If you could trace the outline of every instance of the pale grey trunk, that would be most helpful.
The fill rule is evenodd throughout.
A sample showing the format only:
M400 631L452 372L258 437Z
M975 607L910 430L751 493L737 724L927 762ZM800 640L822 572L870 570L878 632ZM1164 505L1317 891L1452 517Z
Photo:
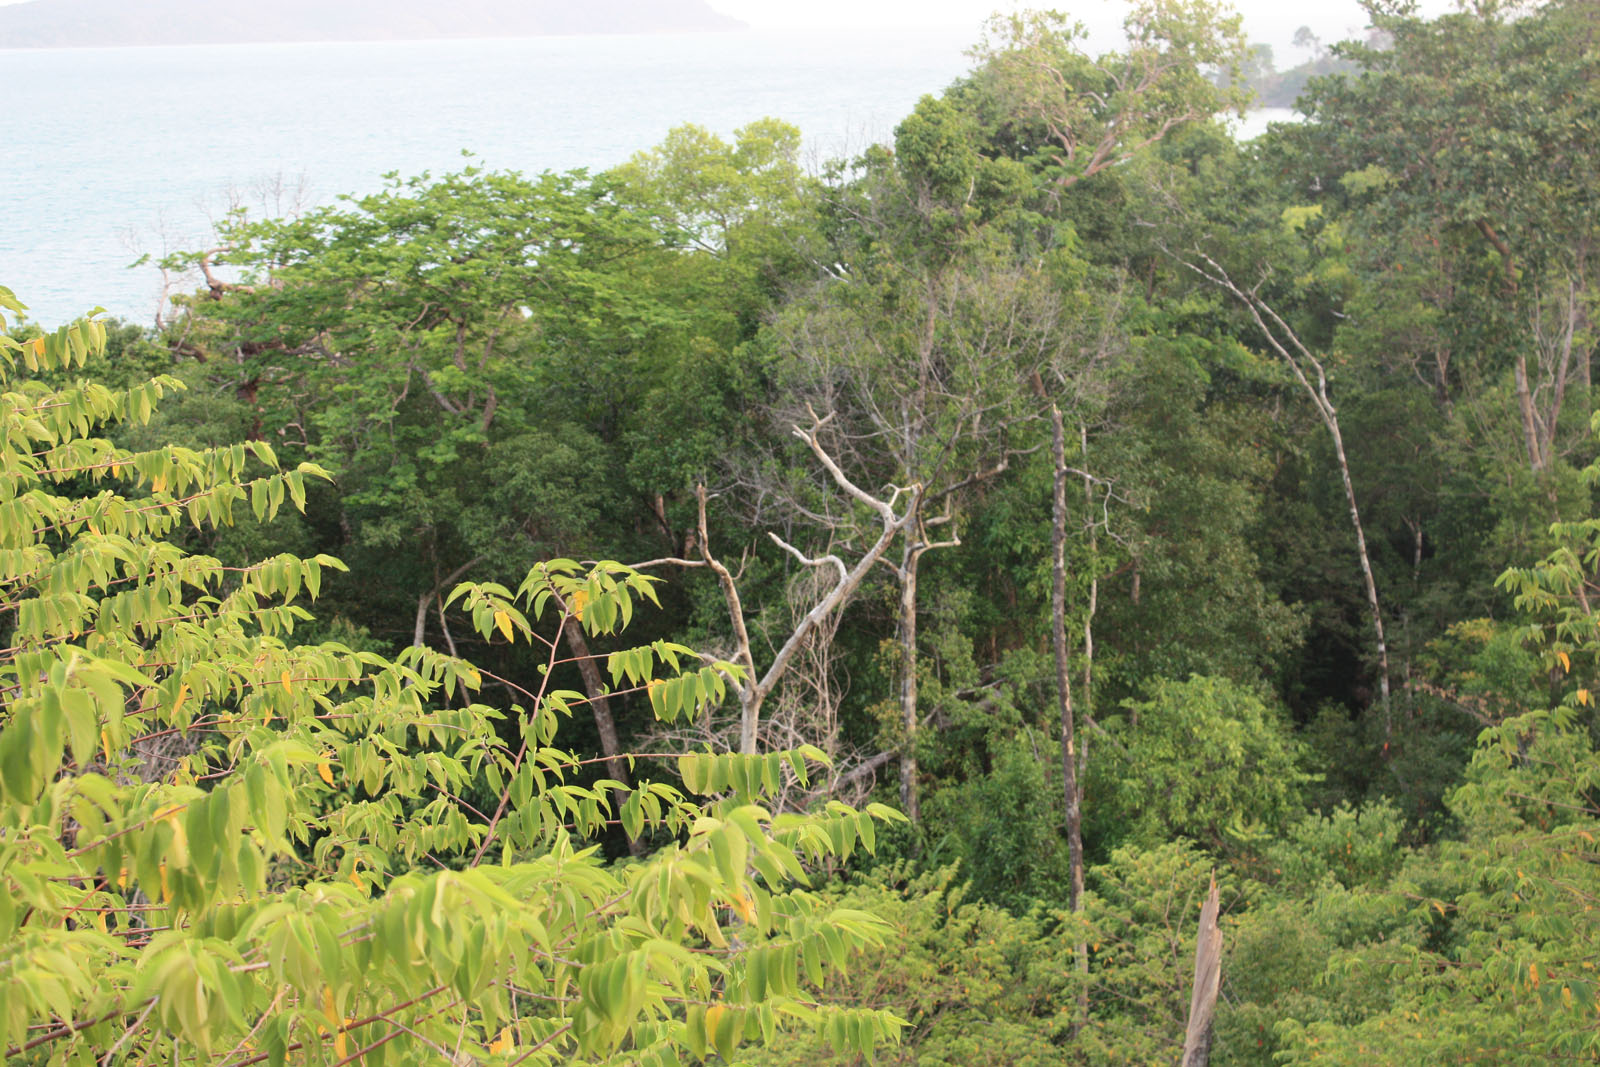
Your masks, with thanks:
M1081 911L1084 888L1084 861L1081 828L1081 805L1069 652L1066 633L1066 575L1065 558L1067 515L1067 477L1064 426L1059 406L1051 404L1054 489L1052 535L1052 644L1056 674L1065 815L1069 855L1069 910L1074 913ZM1081 936L1074 945L1074 958L1079 975L1078 1012L1073 1025L1074 1036L1087 1020L1087 943Z
M1253 291L1247 292L1240 289L1215 260L1201 252L1197 254L1210 270L1185 262L1186 266L1211 282L1231 293L1246 306L1271 347L1287 364L1314 404L1332 440L1356 540L1379 661L1379 683L1385 723L1385 749L1392 729L1388 652L1381 607L1336 410L1329 396L1325 367L1284 320ZM1519 356L1518 371L1519 392L1526 393L1526 366ZM1532 428L1531 406L1525 406L1525 428ZM1536 437L1530 437L1529 446L1537 452ZM1315 376L1314 384L1307 373L1307 366Z
M1356 541L1374 633L1379 664L1379 680L1381 701L1385 717L1385 744L1387 748L1392 730L1391 711L1390 669L1384 623L1374 576L1349 467L1338 422L1330 404L1325 421L1333 441Z

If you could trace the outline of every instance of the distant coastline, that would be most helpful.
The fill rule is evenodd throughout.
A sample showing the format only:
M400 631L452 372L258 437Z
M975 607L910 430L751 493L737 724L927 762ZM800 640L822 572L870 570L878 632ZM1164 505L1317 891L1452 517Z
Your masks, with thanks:
M746 29L748 24L713 10L705 0L592 0L580 6L556 0L454 0L447 10L431 0L284 0L269 7L244 0L146 0L134 6L125 0L33 0L0 8L0 48L33 49L429 40L691 32Z

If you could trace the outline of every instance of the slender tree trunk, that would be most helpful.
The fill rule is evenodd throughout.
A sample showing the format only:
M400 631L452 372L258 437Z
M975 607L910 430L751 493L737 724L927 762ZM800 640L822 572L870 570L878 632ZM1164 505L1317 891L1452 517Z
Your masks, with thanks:
M1519 351L1514 362L1514 381L1519 410L1523 428L1524 442L1531 470L1537 475L1546 468L1546 459L1540 447L1539 421L1533 404L1525 354Z
M1392 730L1389 658L1384 623L1374 576L1349 467L1338 422L1329 404L1325 421L1333 441L1356 540L1375 637L1379 664L1379 680L1381 701L1385 717L1385 749L1387 750Z
M1091 576L1083 630L1084 642L1083 685L1081 696L1082 712L1086 722L1094 723L1093 680L1095 648L1093 628L1098 606L1098 527L1094 519L1095 501L1087 454L1087 427L1079 422L1080 454L1083 467L1083 485L1091 555L1094 565ZM1080 810L1083 802L1083 779L1086 773L1088 756L1088 733L1079 740L1078 765L1079 769L1078 796Z
M1069 654L1066 632L1066 575L1067 479L1064 424L1058 405L1051 404L1054 487L1052 538L1052 639L1057 687L1064 800L1069 856L1069 910L1074 914L1081 912L1084 887L1084 862L1081 829L1081 792L1079 783ZM1087 977L1087 944L1081 934L1074 946L1074 957L1081 980ZM1073 1029L1073 1035L1087 1020L1087 983L1085 979L1079 989L1078 1012Z
M920 822L920 809L917 785L918 766L916 752L918 721L917 634L917 593L918 569L922 546L918 544L907 544L903 550L900 571L900 620L899 635L901 659L900 699L904 733L903 749L900 762L900 794L903 811L913 824Z
M446 587L460 578L473 567L482 562L484 557L477 556L458 567L441 579L436 578L434 586L419 598L414 623L412 646L425 647L426 616L429 604L435 601Z
M576 660L584 685L600 741L608 776L626 786L630 782L626 761L622 756L620 742L602 676L585 638L581 622L569 612L563 623L563 635ZM628 790L624 788L613 791L614 803L619 810L628 797ZM631 854L637 856L643 853L643 843L629 835L628 846Z

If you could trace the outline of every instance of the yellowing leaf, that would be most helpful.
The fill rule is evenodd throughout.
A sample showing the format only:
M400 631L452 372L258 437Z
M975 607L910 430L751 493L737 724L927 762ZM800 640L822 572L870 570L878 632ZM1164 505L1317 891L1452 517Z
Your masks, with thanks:
M1569 1009L1573 1006L1573 995L1571 991L1566 985L1561 988L1561 996L1564 1006Z
M488 1047L488 1052L492 1054L498 1054L512 1051L514 1046L512 1030L509 1026L504 1028Z
M1564 650L1556 653L1557 657L1560 661L1565 672L1570 672L1571 668L1570 659L1568 655Z
M1532 988L1537 989L1540 983L1540 976L1536 963L1530 963L1529 968L1529 983Z
M335 784L333 775L331 762L325 758L318 761L318 774L324 782L330 786Z
M171 893L168 876L168 869L166 861L162 861L159 866L159 873L161 885L161 898L163 903L171 901Z
M166 489L167 481L164 472L155 476L151 484L152 491L157 492L162 492Z
M571 601L571 608L574 618L581 622L583 617L583 613L588 600L588 592L584 589L579 589L572 594Z
M1577 690L1576 696L1578 703L1584 705L1592 705L1592 693L1587 689L1581 688Z
M740 890L730 902L732 909L747 923L755 923L756 915L754 903L744 890Z
M494 623L500 630L508 641L514 640L513 634L512 621L508 613L503 610L496 610L494 614Z
M176 718L183 706L189 694L189 688L186 683L180 686L171 711L171 716Z
M334 993L331 987L324 987L322 994L322 1006L324 1015L328 1022L330 1027L336 1030L341 1024Z
M285 693L293 693L293 680L290 672L286 669L280 673L280 681Z

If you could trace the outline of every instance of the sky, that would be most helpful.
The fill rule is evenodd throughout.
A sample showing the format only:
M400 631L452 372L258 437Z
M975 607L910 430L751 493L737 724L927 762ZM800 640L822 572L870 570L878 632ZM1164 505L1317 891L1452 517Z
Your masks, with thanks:
M1115 0L1035 0L1021 5L1010 0L707 0L712 7L759 27L957 28L970 30L974 38L984 19L995 11L1025 6L1062 9L1094 30L1115 28L1126 5ZM1308 57L1295 52L1291 42L1297 28L1306 24L1326 43L1357 35L1367 20L1357 0L1316 0L1312 3L1286 3L1282 0L1235 0L1234 6L1244 17L1246 35L1251 41L1272 44L1278 67L1288 67ZM1447 0L1423 0L1420 6L1425 15L1439 14L1455 6Z
M1104 32L1114 29L1125 5L1117 0L1029 0L1028 4L1011 0L707 0L711 7L761 28L896 28L917 29L954 28L968 31L974 42L983 20L995 11L1027 6L1064 10L1093 29ZM1235 7L1244 15L1246 34L1251 41L1271 44L1280 69L1309 58L1297 52L1291 43L1296 28L1307 24L1326 44L1359 33L1366 20L1357 0L1315 0L1311 3L1287 3L1283 0L1235 0ZM1420 0L1423 14L1434 15L1453 8L1451 0ZM24 0L0 0L2 6Z

